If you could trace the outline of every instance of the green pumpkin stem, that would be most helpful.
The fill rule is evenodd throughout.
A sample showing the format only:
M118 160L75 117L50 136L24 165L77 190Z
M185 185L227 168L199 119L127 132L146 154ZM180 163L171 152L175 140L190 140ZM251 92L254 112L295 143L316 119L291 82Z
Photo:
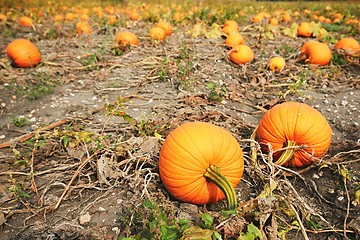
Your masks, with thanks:
M288 140L286 144L286 148L282 153L280 157L279 157L275 163L276 164L281 166L286 163L292 158L294 154L298 149L297 143L295 141L289 140Z
M214 182L220 189L223 192L226 197L228 204L228 210L232 210L236 209L237 205L237 199L234 187L232 185L229 181L220 171L219 167L218 167L214 165L210 165L206 170L204 174L205 177L210 180Z

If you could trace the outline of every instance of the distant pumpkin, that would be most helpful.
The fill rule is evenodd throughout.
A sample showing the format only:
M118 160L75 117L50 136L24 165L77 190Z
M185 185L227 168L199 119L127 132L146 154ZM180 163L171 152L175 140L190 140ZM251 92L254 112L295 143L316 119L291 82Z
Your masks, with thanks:
M124 46L134 45L138 45L138 37L134 33L126 31L121 31L123 32L118 32L116 35L115 41L120 45L118 46L126 47Z
M7 56L11 59L13 65L17 67L23 68L34 67L41 62L41 54L40 52L35 45L28 40L24 39L17 39L9 43L6 49Z
M242 36L239 32L234 32L236 33L232 33L228 35L225 41L225 45L232 47L236 46L237 45L244 44L244 40Z
M302 22L298 27L297 31L297 35L300 37L311 37L312 35L312 33L310 29L311 27L310 28L310 23L308 22Z
M79 35L84 34L91 34L92 31L90 26L88 22L79 21L81 22L77 22L76 27L76 31Z
M1 14L0 12L0 24L5 23L7 20L7 16L5 14Z
M156 27L159 27L164 29L165 33L166 37L167 36L171 35L173 31L172 27L170 23L165 21L159 21L156 25Z
M32 24L32 19L28 17L24 16L19 19L19 23L21 26L28 27L32 26L33 22Z
M154 40L160 41L164 40L165 36L166 36L165 31L163 28L158 27L154 27L150 29L149 34L150 38Z

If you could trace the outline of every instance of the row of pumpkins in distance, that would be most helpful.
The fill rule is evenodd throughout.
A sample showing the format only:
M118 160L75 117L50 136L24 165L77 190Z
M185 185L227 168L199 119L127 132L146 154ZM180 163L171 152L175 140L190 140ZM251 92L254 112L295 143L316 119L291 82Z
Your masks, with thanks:
M237 64L245 64L251 62L255 56L253 51L249 46L245 44L244 39L239 32L239 27L237 22L233 20L226 20L222 28L222 31L226 37L224 44L230 48L228 55L231 61ZM41 54L37 47L29 41L24 39L18 39L8 44L6 51L7 55L15 66L24 68L29 67L33 67L41 62ZM322 66L328 64L331 60L332 56L332 52L329 46L325 43L314 41L307 41L300 49L300 56L297 60L303 60L311 64ZM173 33L172 25L166 21L159 21L156 25L149 30L149 37L155 41L160 42ZM130 46L137 46L139 43L137 35L132 32L127 31L123 31L116 34L115 40L121 49ZM358 53L360 50L360 45L354 38L348 37L340 40L335 44L334 49L341 49L351 53ZM270 58L267 65L270 70L277 72L281 71L285 65L285 60L280 56L275 56ZM311 37L307 21L298 26L298 37ZM76 26L80 34L87 31L89 23L80 21Z
M279 24L279 20L285 23L292 23L294 18L298 19L302 15L306 16L315 21L322 23L338 23L342 21L346 24L358 24L359 20L349 15L346 20L342 14L338 12L333 13L332 9L328 9L330 14L326 17L322 15L319 16L317 11L313 12L305 8L302 12L297 11L291 12L281 9L275 10L273 15L265 11L258 12L251 18L251 22L256 23L261 23L266 20L270 24L276 26ZM135 21L141 19L141 9L140 13L135 9L128 9L116 8L112 6L103 7L92 7L92 12L96 13L97 17L101 18L106 17L109 24L113 24L117 22L119 14L125 13L128 17L128 19ZM62 10L67 11L65 14L58 13L53 16L53 22L61 22L65 21L70 22L79 18L82 21L88 21L90 18L90 9L86 8L82 9L81 10L75 7L69 8L64 5ZM181 12L181 8L174 6L171 7L177 10L172 19L174 22L178 22L187 15L185 12ZM27 16L23 16L18 19L20 26L30 26L34 23L33 18ZM37 18L40 18L44 16L42 9L32 8L30 14ZM8 17L14 19L13 13L10 11L5 14L0 13L0 22L7 22ZM234 15L236 16L245 16L244 11L240 11ZM194 9L189 12L195 12L199 10Z

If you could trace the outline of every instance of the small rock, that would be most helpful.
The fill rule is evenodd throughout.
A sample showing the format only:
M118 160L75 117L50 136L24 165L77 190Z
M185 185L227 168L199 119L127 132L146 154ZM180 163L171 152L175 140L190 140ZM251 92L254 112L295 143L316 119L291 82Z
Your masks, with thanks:
M113 227L111 230L117 234L121 233L120 232L120 229L117 227Z
M198 214L198 207L195 205L187 203L181 203L180 207L180 211L177 217L178 217L178 219L194 220Z
M319 175L315 173L314 175L313 173L313 178L315 179L319 179L321 177Z
M90 222L91 218L91 216L88 212L85 214L80 216L79 221L80 224L82 225L86 223Z
M353 219L349 222L348 227L354 230L356 234L360 234L360 217L356 217L358 218Z
M98 209L100 212L105 212L106 210L106 209L100 206Z

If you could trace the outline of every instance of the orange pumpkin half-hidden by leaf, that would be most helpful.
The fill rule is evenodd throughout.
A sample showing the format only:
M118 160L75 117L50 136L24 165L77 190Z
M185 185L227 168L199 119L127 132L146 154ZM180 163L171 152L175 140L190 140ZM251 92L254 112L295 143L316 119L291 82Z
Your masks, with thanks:
M239 182L242 176L244 168L244 161L242 151L237 141L229 132L222 128L209 123L201 122L193 122L180 125L168 135L160 151L159 164L159 171L162 182L171 195L180 201L200 205L216 202L227 197L228 209L235 209L237 206L237 200L234 188Z
M273 161L279 165L291 167L305 167L317 161L326 154L330 146L332 134L331 128L324 116L317 110L304 103L290 102L286 102L275 106L264 114L260 122L256 131L257 139L260 144L263 151L268 153L271 149Z
M33 67L40 63L41 59L41 54L35 45L29 41L25 39L16 39L8 44L6 50L7 55L11 60L13 65L17 67L24 68Z

